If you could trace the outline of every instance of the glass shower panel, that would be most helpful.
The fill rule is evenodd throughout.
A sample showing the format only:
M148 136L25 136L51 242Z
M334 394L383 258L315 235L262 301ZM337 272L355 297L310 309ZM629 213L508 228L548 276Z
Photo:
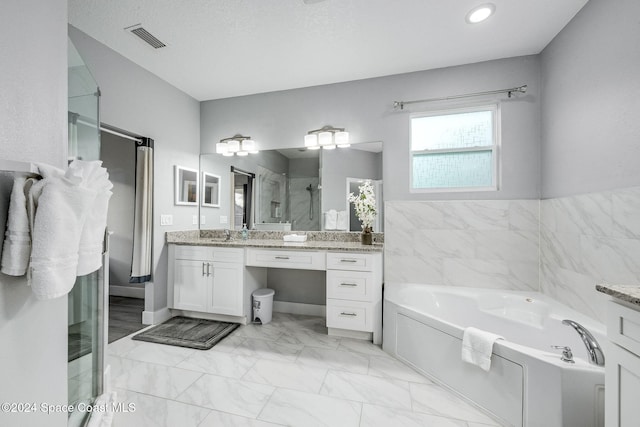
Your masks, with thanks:
M105 346L105 293L105 267L86 276L78 277L68 297L68 402L76 408L80 403L91 404L103 391L104 358ZM68 149L68 162L75 159L90 160L99 160L100 149L99 112L99 90L96 83L84 62L70 40L68 44L68 119L69 138ZM68 426L79 426L85 423L90 414L76 411L69 414Z

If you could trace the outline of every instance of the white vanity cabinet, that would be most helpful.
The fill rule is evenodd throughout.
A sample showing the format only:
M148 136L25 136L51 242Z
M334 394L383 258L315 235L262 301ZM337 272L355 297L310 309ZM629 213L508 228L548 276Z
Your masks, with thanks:
M606 357L606 380L605 387L606 399L605 414L607 427L625 427L638 425L638 399L640 395L640 311L618 303L614 301L609 301L607 309L607 334L611 344Z
M169 245L169 293L168 298L169 308L199 312L233 316L242 316L244 311L244 286L243 282L244 260L244 249L194 246Z
M382 339L382 253L348 253L328 252L326 260L327 273L326 278L326 287L327 297L326 301L327 319L327 326L331 335L362 337L357 333L372 333L374 344L380 344Z

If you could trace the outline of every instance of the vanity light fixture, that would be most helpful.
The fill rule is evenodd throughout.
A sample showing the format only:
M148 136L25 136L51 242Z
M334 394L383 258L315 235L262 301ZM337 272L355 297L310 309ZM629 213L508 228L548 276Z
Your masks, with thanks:
M350 146L349 141L349 133L343 128L335 128L331 126L324 126L323 128L314 130L308 132L304 139L305 147L310 150L315 150L320 148L327 149L334 149L337 147L345 148Z
M483 4L472 9L466 16L466 21L470 24L474 24L482 22L489 18L495 11L496 8L494 4L490 3L486 3L488 4Z
M256 142L249 137L238 134L229 138L225 138L216 143L216 153L221 154L224 156L231 156L235 155L240 156L246 156L249 154L255 154L259 152Z

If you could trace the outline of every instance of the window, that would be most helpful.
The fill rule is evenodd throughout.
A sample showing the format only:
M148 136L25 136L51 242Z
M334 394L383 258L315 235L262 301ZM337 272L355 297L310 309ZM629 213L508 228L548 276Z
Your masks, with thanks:
M498 119L499 112L497 105L458 109L411 115L411 192L461 191L480 191L497 190L498 165L497 160L497 148L499 144Z

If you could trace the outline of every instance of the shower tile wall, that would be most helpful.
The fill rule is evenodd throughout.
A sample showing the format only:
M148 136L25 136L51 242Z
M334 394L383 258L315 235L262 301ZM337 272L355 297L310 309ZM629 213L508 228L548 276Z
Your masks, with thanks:
M298 178L290 178L290 208L292 223L292 231L303 230L307 231L320 230L320 196L318 188L319 181L319 177L302 177ZM310 197L309 192L305 189L311 184L313 190L312 194L313 200L312 220L309 216L310 206Z
M528 290L539 290L539 200L499 200L494 201L426 201L422 202L392 201L385 203L385 281L387 285L397 282L409 282L439 285Z
M640 187L623 189L545 200L541 201L541 291L587 315L601 321L605 321L605 296L594 289L597 283L605 282L617 284L640 284Z

